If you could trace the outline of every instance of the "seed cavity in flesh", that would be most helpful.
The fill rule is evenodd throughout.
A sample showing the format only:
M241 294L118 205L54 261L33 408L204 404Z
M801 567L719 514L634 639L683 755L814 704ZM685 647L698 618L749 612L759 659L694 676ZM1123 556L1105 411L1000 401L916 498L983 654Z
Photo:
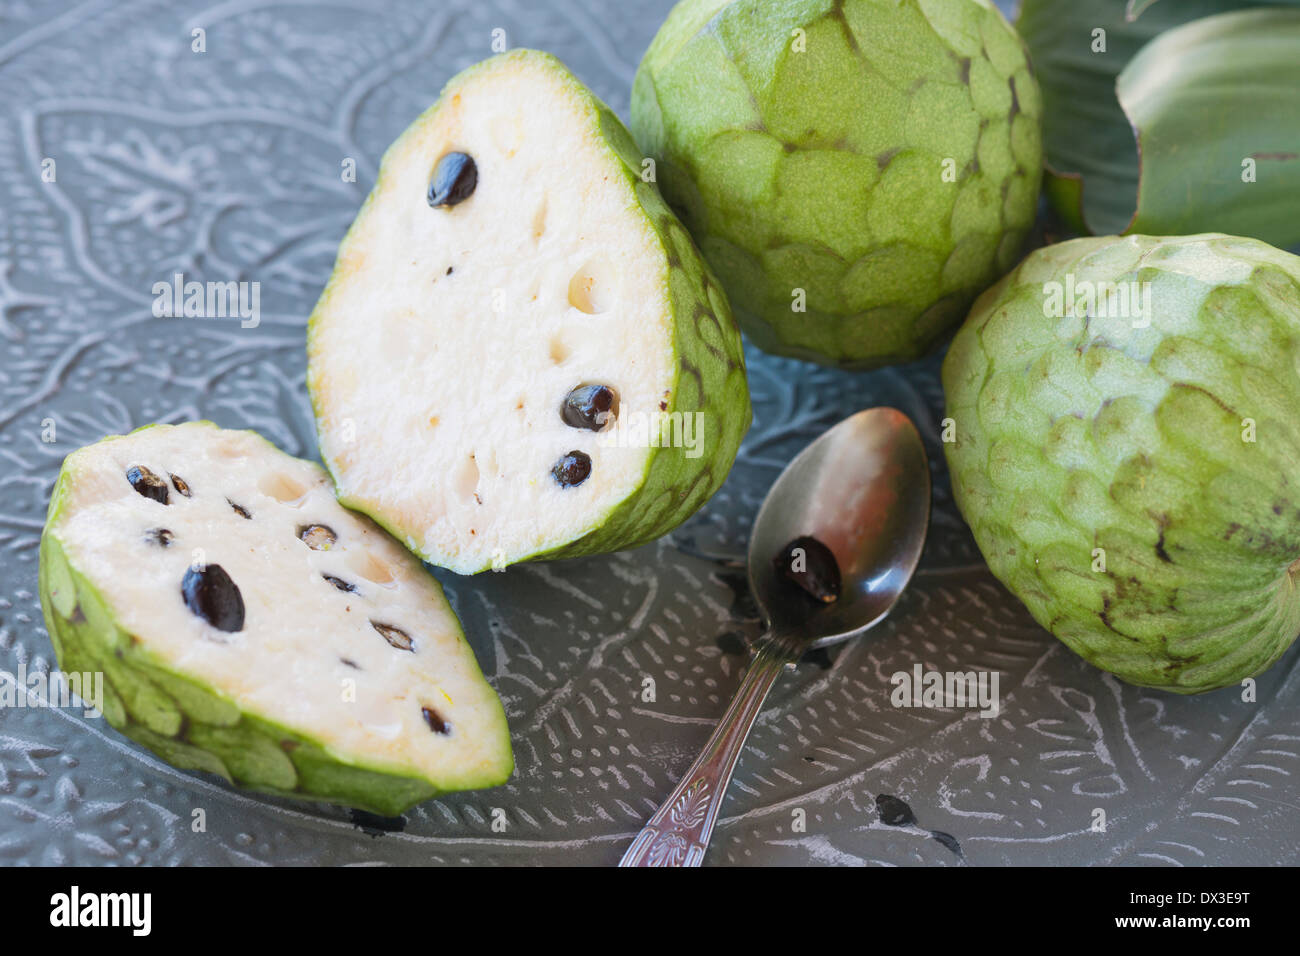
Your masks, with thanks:
M448 152L437 161L428 191L428 202L431 207L454 206L468 199L474 193L477 183L477 168L474 159L467 154L459 152Z
M372 627L393 647L405 651L414 651L413 641L407 633L397 627L371 620Z
M245 608L239 588L220 565L210 564L196 568L192 567L188 569L182 581L181 592L185 603L192 612L218 630L229 632L239 632L244 626Z
M175 537L170 530L163 528L153 528L146 531L146 538L149 542L164 547L169 547Z
M251 520L252 517L250 512L240 505L227 498L228 503L230 504L233 510L243 518Z
M353 593L357 592L356 586L342 579L332 575L326 574L322 574L323 578L337 589L344 592Z
M178 493L187 498L193 497L188 483L185 480L174 474L168 473L173 486Z
M337 536L330 527L320 524L301 525L297 530L297 535L310 549L318 551L328 551L337 542Z
M618 397L616 391L607 385L596 384L579 386L571 390L567 396L561 409L561 416L564 422L572 427L596 431L601 431L617 418L618 410Z
M800 588L805 594L822 603L829 604L837 600L841 589L841 576L835 557L828 547L815 537L801 536L791 541L773 557L773 565L777 573Z
M422 706L421 712L426 722L434 732L443 735L450 735L451 731L451 725L434 709L427 706Z
M590 457L582 451L573 450L562 457L553 467L551 472L556 481L563 487L574 487L585 481L590 475L592 462Z
M134 489L143 496L159 502L165 505L169 504L169 494L166 482L146 467L136 465L128 468L125 474L127 479Z

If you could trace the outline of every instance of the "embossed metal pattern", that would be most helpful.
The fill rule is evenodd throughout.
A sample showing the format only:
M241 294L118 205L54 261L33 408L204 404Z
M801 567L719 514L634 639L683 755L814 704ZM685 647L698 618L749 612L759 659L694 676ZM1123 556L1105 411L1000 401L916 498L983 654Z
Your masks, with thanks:
M908 412L926 440L936 489L931 535L914 584L891 616L865 639L824 652L783 677L764 706L722 805L707 864L1121 864L1296 863L1299 853L1300 647L1260 678L1256 704L1229 690L1190 699L1129 687L1087 665L1046 634L988 573L951 501L939 437L942 404L937 360L863 375L830 371L748 352L756 421L723 491L679 532L633 552L461 578L440 574L512 722L518 770L506 787L430 800L398 823L353 817L345 810L240 794L212 779L174 770L77 710L0 707L0 863L614 864L699 752L740 679L743 641L760 633L739 569L751 519L778 470L823 429L861 407L887 403ZM201 418L258 429L292 454L316 455L304 385L303 323L328 274L336 245L370 187L381 151L431 101L450 74L489 54L492 30L503 28L509 43L553 50L624 117L634 68L670 2L496 0L156 3L6 0L0 8L0 681L52 666L36 594L37 539L60 459L78 445L146 423ZM178 272L200 280L261 282L261 324L153 318L151 286ZM925 669L998 672L1003 711L991 720L970 709L894 708L890 674ZM921 825L889 825L876 807L881 794L905 800ZM191 52L191 28L206 30L206 53ZM356 160L357 182L339 176L347 158ZM55 160L55 182L42 181L43 160ZM56 424L57 442L41 440L45 421ZM930 828L961 844L961 857Z

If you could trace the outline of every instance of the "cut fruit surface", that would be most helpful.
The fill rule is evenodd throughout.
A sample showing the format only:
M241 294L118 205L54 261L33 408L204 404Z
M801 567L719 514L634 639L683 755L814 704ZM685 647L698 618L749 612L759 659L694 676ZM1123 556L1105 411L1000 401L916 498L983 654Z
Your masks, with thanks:
M103 709L110 722L182 768L205 769L252 788L394 814L439 792L495 785L509 778L513 764L502 705L484 679L439 585L412 555L372 522L339 506L324 470L279 451L253 432L230 431L202 422L146 428L85 447L67 457L52 499L41 550L41 593L47 624L63 670L105 672Z
M463 574L531 558L568 556L631 547L663 534L694 512L723 482L751 418L740 341L729 307L685 230L666 207L621 122L552 56L522 49L492 58L452 79L439 100L389 148L373 191L341 246L335 271L310 320L308 377L323 455L345 504L368 513L425 558Z

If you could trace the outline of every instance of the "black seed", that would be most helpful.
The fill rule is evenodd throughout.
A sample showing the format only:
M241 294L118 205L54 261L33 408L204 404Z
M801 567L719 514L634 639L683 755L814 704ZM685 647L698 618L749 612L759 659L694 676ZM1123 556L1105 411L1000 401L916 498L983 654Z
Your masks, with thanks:
M228 503L230 504L233 510L243 518L251 520L251 515L249 511L243 507L227 498Z
M933 830L930 834L932 838L959 857L964 858L960 845L956 838L951 834L941 831Z
M356 593L357 589L356 586L335 576L327 574L322 574L323 578L328 582L341 591L352 593Z
M568 453L555 464L551 472L556 481L563 487L572 487L580 484L589 477L591 470L591 458L583 452L574 450Z
M840 572L834 555L822 542L811 536L802 536L793 540L773 558L773 565L778 573L801 588L807 594L818 601L829 604L838 598L841 586ZM801 550L803 555L794 555L795 550Z
M561 410L561 416L564 422L571 427L599 431L606 427L618 415L618 396L614 389L605 385L585 385L574 388L567 396Z
M172 543L174 536L172 532L164 528L153 528L146 531L146 539L153 543L163 547L167 547Z
M351 660L347 658L339 658L340 662L346 666L353 669L357 670L361 670L358 664Z
M451 728L449 723L445 721L437 711L430 707L426 706L422 706L421 711L425 720L433 731L439 734L448 735L451 733Z
M245 609L240 590L220 565L211 564L196 568L192 567L186 572L181 585L182 596L188 608L197 616L203 619L217 629L228 632L239 632L244 625Z
M337 540L337 536L330 527L320 524L301 525L297 530L298 536L311 550L328 551Z
M407 651L413 651L413 643L408 634L399 628L371 620L372 627L394 648Z
M185 480L174 474L169 474L173 486L177 492L187 498L192 497L191 491L188 484Z
M477 169L475 161L467 154L459 152L450 152L440 158L435 168L428 190L428 202L431 207L454 206L469 198L475 190L477 183Z
M166 482L144 466L130 466L126 472L126 478L137 492L143 496L159 502L165 505L169 503L169 495Z
M895 796L886 794L878 794L875 801L882 822L889 826L913 826L917 822L913 811L907 803Z

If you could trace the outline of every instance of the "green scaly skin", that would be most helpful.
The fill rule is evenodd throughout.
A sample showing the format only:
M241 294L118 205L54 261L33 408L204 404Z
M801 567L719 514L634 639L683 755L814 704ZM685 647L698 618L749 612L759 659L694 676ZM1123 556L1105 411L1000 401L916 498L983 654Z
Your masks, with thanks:
M660 185L723 282L744 331L763 350L831 365L863 369L921 357L964 316L976 295L1013 265L1035 216L1041 171L1040 98L1023 42L987 0L686 0L675 7L649 48L636 74L631 105L632 129L642 147L657 160ZM798 289L806 293L805 311L794 311Z
M66 462L51 498L40 546L39 590L44 620L62 672L104 674L101 710L110 725L180 769L205 771L243 788L268 794L353 807L392 817L443 792L494 786L507 780L514 765L489 779L466 778L444 781L441 787L380 764L350 763L327 751L317 740L240 709L237 704L169 666L114 620L108 605L91 583L69 563L59 539L59 520L71 472ZM499 715L501 739L509 741L503 710Z
M1108 237L1080 239L1040 249L980 298L953 342L942 369L948 416L955 422L956 441L945 445L955 498L993 572L1027 607L1036 620L1088 661L1134 684L1191 694L1231 685L1265 670L1285 652L1300 630L1300 484L1296 484L1300 450L1300 259L1255 240L1208 234L1188 237ZM1066 281L1151 283L1150 318L1122 317L1044 317L1045 283Z
M516 558L512 561L567 558L633 548L667 534L698 510L724 483L752 417L740 334L725 294L691 238L664 201L655 185L641 179L643 157L622 122L554 56L536 50L516 49L488 59L451 78L436 103L410 126L403 138L425 123L456 90L479 72L493 70L515 58L542 59L565 80L586 104L592 138L607 145L628 190L628 200L638 206L654 229L664 255L663 281L670 290L674 331L674 349L678 370L664 414L703 412L698 457L687 457L681 448L663 447L651 453L641 485L603 518L595 529L557 548ZM328 302L335 284L347 278L335 271L308 323L308 388L317 409L317 385L310 362L316 318ZM350 508L367 514L410 547L413 529L401 527L344 493L339 500ZM384 156L376 186L353 222L361 221L384 179L387 156L396 153L401 137ZM488 563L476 568L455 568L460 573L479 573L493 567ZM440 555L419 553L422 558L439 565ZM324 464L339 483L332 461ZM343 239L341 250L348 246L350 234Z

